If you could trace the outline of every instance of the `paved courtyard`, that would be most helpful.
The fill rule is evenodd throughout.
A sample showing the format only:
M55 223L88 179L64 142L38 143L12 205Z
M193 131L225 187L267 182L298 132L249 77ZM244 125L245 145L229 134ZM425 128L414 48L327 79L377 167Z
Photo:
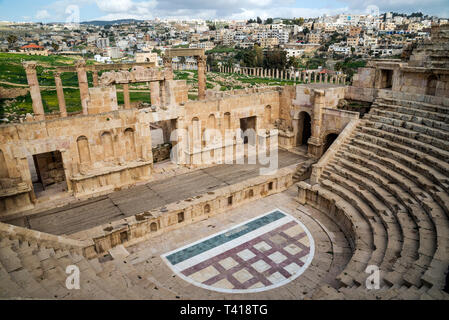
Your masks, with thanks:
M223 231L218 234L163 255L164 259L176 274L187 281L204 288L221 292L239 293L263 291L283 285L295 279L309 266L312 259L314 250L313 239L309 231L297 220L291 216L278 209Z
M128 268L133 267L138 275L155 283L159 289L169 290L181 298L198 299L301 299L318 286L327 282L332 282L350 258L351 252L345 237L338 227L324 214L312 208L299 205L295 200L296 188L292 187L285 192L267 197L199 222L163 234L126 248L129 254L124 260Z

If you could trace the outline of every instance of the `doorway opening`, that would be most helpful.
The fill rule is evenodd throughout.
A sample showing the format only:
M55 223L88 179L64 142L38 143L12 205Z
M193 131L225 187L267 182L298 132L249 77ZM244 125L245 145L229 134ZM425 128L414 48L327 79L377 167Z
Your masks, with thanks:
M381 70L381 89L392 89L393 79L393 70Z
M173 131L176 130L177 123L176 119L172 119L155 122L150 124L151 136L153 156L153 163L161 162L170 158L170 153L173 146L176 142L173 143L170 139Z
M339 134L331 133L327 135L325 139L324 146L323 154L325 153L337 138Z
M67 185L61 152L59 151L54 151L33 155L28 157L28 163L34 192L37 198L48 196L67 191Z
M252 116L252 117L241 118L240 121L240 128L242 131L242 137L244 144L247 144L256 145L256 116Z
M308 113L303 111L299 114L298 125L298 131L296 145L298 146L302 146L307 145L307 143L311 135L311 119Z

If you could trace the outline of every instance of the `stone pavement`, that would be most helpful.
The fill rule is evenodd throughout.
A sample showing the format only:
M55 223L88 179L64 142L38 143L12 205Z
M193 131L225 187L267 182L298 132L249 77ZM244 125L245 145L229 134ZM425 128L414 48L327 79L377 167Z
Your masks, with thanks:
M161 235L127 248L130 254L125 260L128 267L132 267L139 271L142 276L151 275L151 281L156 283L158 288L173 292L181 298L198 299L301 299L309 296L316 289L323 285L331 284L334 278L344 267L351 255L351 251L343 233L326 215L309 207L303 207L295 201L296 187L291 187L287 191L252 202L230 211L225 214L220 214L203 221ZM301 222L310 233L314 240L315 251L311 263L305 271L291 281L282 281L281 277L271 279L280 283L279 287L272 286L261 290L219 292L200 286L194 281L187 281L180 277L178 273L173 271L163 256L182 247L187 246L233 228L260 216L277 209L281 210ZM225 270L218 271L214 270L217 280ZM278 253L271 258L278 260L282 258ZM256 264L254 268L263 268L262 263ZM245 274L238 273L240 266L236 276L244 278ZM240 243L244 244L246 240L242 238ZM223 281L217 285L226 286ZM297 260L301 266L301 256ZM267 254L274 253L268 250ZM247 284L255 281L249 280Z

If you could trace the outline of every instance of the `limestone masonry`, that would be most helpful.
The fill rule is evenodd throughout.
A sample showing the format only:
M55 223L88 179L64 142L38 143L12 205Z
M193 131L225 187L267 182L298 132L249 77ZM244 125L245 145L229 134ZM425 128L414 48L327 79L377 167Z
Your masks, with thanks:
M45 115L34 61L24 63L33 107L25 122L0 125L0 298L108 299L268 299L449 299L449 231L449 25L432 28L432 40L420 44L401 60L372 60L354 76L352 85L347 85L345 75L324 78L321 74L301 74L299 85L218 92L206 89L206 57L203 49L171 49L166 54L162 67L153 63L87 65L82 59L73 66L58 67L54 75L60 113ZM194 57L198 66L198 100L189 100L186 80L173 80L172 57ZM82 109L81 114L69 114L66 109L61 72L74 72L78 78ZM135 107L130 104L129 84L147 84L151 103ZM82 275L79 290L67 290L65 269L70 265L78 266ZM276 71L257 69L220 70L270 78ZM366 283L373 266L381 274L373 289ZM361 116L354 104L370 103L369 112ZM118 105L116 86L123 88L124 104ZM276 76L296 81L297 73ZM93 88L88 85L87 72L93 72ZM262 170L274 163L276 168L264 175ZM269 163L261 163L265 155Z

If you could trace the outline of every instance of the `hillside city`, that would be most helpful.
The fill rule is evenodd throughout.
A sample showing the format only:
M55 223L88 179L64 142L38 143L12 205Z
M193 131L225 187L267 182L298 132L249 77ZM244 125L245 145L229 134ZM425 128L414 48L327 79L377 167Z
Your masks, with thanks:
M448 20L416 13L408 15L389 12L377 16L345 14L307 19L301 18L292 19L270 18L264 20L257 18L244 21L206 20L193 20L189 21L156 19L151 21L125 20L119 21L95 21L78 24L43 23L14 23L2 22L0 32L0 52L23 52L42 55L81 55L101 63L110 63L114 61L149 61L161 64L164 51L171 48L202 48L209 54L208 63L212 68L222 65L229 65L253 67L270 67L323 68L328 67L337 71L348 66L349 61L373 57L388 58L400 56L407 45L417 41L429 38L431 26L447 24ZM194 60L174 61L177 62L194 64ZM335 61L343 62L335 66Z

